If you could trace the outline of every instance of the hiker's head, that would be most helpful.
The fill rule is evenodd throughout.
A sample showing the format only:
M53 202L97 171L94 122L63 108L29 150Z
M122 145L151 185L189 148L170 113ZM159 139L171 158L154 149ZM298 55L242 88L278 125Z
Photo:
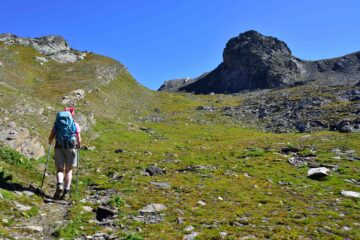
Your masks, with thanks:
M75 115L75 108L73 107L66 107L65 106L64 111L70 112L73 118Z

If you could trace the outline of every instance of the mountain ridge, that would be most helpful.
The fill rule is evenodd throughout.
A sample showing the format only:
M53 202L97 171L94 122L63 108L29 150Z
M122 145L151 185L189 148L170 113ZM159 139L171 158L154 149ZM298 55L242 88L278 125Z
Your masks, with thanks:
M171 80L164 83L159 89L159 91L165 91L178 92L176 91L191 92L198 94L221 93L236 93L241 91L282 87L286 87L299 83L306 84L314 82L318 84L331 85L354 85L360 82L359 71L360 73L360 51L333 58L316 60L315 61L303 60L292 55L291 51L286 43L274 37L263 35L254 30L250 30L230 39L227 43L223 53L223 62L207 74L193 79L188 80L186 84L178 81L174 84Z

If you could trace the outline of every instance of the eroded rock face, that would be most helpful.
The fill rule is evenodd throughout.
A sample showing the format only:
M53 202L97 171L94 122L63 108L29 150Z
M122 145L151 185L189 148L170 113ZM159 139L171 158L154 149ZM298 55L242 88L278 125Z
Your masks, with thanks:
M78 61L83 60L86 55L86 53L75 50L70 48L69 44L67 42L63 37L59 36L52 35L43 37L35 38L22 38L12 34L0 34L0 42L9 45L19 45L32 47L40 53L48 57L53 60L61 63L74 62Z
M290 50L285 43L273 37L264 36L255 31L247 31L234 38L230 39L226 45L223 54L223 62L214 70L208 74L200 78L195 82L179 88L180 91L200 93L232 93L239 92L246 89L258 89L278 87L284 85L292 83L296 77L306 71L302 61L292 56Z
M8 125L0 127L0 141L11 148L15 149L23 154L28 157L37 159L45 155L45 151L44 148L37 138L32 138L28 129L20 127L17 127L15 123L11 121Z
M338 58L314 61L307 61L294 57L286 44L276 38L269 36L265 36L255 31L251 30L243 33L236 37L229 40L223 52L223 62L215 69L207 74L194 79L167 81L160 87L159 91L179 91L192 92L198 94L221 93L237 93L246 90L251 90L273 88L291 86L316 82L317 84L330 85L353 85L358 84L360 77L360 52L353 53Z

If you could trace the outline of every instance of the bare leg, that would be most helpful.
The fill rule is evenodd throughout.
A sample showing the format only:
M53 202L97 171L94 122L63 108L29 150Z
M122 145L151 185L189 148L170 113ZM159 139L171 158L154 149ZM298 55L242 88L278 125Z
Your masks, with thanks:
M57 168L57 172L56 176L57 184L56 191L54 195L54 199L59 199L60 197L60 195L63 190L64 174L64 168L65 167L61 166Z
M72 168L74 167L70 166L72 165L68 166L66 164L65 169L65 176L64 181L65 189L69 190L70 188L71 183L72 179Z
M63 183L64 181L64 168L62 167L58 168L57 169L57 173L56 177L57 183Z

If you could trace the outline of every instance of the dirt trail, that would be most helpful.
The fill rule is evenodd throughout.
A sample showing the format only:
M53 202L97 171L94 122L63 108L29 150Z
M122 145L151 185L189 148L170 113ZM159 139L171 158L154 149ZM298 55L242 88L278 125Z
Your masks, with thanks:
M49 202L43 201L39 207L39 214L33 217L20 219L21 224L13 226L9 229L11 233L11 237L15 239L55 239L55 236L53 234L57 228L66 223L65 219L70 205L62 202L59 203L55 202Z

